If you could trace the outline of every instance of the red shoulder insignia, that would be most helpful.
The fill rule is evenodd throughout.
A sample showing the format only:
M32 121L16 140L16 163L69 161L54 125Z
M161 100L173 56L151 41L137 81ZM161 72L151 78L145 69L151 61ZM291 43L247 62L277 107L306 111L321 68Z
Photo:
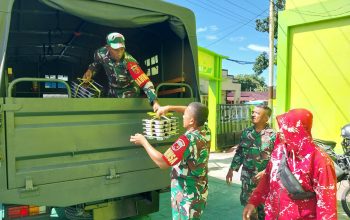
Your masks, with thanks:
M150 80L146 74L143 71L140 67L136 62L128 62L127 65L127 69L132 77L138 85L138 86L142 88L146 83L150 81Z
M184 135L183 135L179 137L169 149L165 152L163 156L163 160L165 160L169 166L171 166L175 165L181 161L184 153L186 149L190 142L188 138Z

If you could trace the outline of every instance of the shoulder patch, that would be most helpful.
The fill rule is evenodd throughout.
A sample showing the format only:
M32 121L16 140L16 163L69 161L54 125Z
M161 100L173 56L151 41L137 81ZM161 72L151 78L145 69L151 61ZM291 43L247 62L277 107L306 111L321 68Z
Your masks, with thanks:
M170 166L171 166L175 165L181 161L184 153L190 141L189 140L185 135L183 135L179 137L174 143L163 155L163 160Z
M143 87L146 83L150 81L150 80L147 75L143 72L139 65L135 62L127 62L127 69L132 77L138 85L139 87L143 88Z
M189 139L184 135L180 136L179 138L171 147L173 151L178 151L182 148L187 146L189 142Z

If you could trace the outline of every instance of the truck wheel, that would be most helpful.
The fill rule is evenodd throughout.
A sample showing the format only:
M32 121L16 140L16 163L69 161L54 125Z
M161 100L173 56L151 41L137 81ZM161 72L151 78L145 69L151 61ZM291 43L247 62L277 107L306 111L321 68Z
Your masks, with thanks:
M92 211L88 211L84 210L84 208L78 205L76 206L66 207L65 210L65 214L67 219L72 220L93 220L93 216Z
M346 214L350 217L350 186L348 186L343 192L341 197L341 201L342 207Z
M54 210L55 208L56 213L60 220L65 220L67 219L66 216L65 212L65 208L59 207L55 207Z

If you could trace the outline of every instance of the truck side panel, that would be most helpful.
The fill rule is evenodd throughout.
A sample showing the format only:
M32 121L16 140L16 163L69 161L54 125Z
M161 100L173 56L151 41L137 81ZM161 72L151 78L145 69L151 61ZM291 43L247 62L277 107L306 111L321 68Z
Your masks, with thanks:
M130 135L137 133L142 133L142 119L148 117L146 113L152 110L145 99L44 99L22 98L7 98L3 107L6 121L7 160L8 182L8 191L3 196L9 195L21 197L28 194L42 194L36 204L42 203L43 197L51 201L50 205L68 205L86 201L95 201L99 199L116 197L163 188L169 185L168 171L161 171L149 158L144 149L129 142ZM67 198L57 202L52 196L51 187L57 187L67 190ZM163 151L168 148L175 138L154 142L157 149ZM172 104L186 105L193 100L189 99L170 99ZM135 185L124 186L122 191L118 191L118 186L125 184L135 183ZM179 127L182 128L182 118L179 116ZM81 194L75 198L68 198L73 194ZM79 188L79 191L70 192L70 190ZM81 187L73 185L84 183ZM162 104L168 102L164 100Z

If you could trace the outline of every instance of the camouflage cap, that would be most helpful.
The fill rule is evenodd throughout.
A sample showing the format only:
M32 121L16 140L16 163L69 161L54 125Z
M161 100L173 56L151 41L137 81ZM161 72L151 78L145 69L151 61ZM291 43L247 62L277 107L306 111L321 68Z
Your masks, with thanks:
M122 47L125 48L125 39L123 35L119 33L115 32L108 34L106 38L107 45L111 46L113 49L117 49Z

